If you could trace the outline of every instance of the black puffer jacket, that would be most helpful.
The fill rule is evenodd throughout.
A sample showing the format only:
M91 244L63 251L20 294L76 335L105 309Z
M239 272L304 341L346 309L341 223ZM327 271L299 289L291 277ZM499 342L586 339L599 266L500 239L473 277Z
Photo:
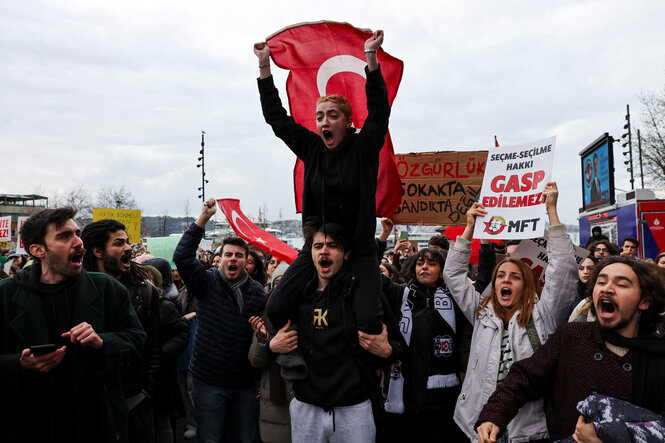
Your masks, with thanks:
M245 388L254 385L254 372L247 358L251 342L253 331L248 322L250 316L259 316L263 308L265 295L263 287L250 277L241 288L244 306L241 313L229 286L224 282L218 269L213 267L208 269L194 256L204 231L197 225L192 223L179 242L174 253L173 260L189 291L197 296L197 326L190 368L194 377L210 385L225 388Z

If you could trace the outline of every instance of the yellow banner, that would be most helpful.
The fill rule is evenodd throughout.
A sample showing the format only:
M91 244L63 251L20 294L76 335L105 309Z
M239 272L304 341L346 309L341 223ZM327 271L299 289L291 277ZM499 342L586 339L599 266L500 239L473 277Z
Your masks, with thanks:
M128 236L131 243L140 243L141 239L140 235L141 231L141 210L102 208L93 208L93 222L105 219L112 219L120 222L125 225Z

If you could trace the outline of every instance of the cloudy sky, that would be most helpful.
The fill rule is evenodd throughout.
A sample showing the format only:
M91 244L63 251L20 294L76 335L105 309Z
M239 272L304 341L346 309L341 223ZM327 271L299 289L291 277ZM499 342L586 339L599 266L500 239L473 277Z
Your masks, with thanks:
M100 2L85 0L0 2L0 148L3 161L0 193L38 193L50 196L82 184L93 197L102 184L127 185L145 215L178 215L199 213L200 169L196 169L201 130L206 130L207 196L239 198L244 212L255 217L263 206L269 219L296 218L292 186L293 156L262 120L255 80L259 73L251 45L290 24L327 19L385 31L384 50L405 62L404 76L393 107L390 128L396 153L448 150L490 149L495 133L505 146L557 135L554 175L561 191L560 216L566 223L575 223L581 205L579 152L604 132L620 137L627 103L631 105L634 128L640 127L638 93L661 89L665 83L665 1L623 1L392 1L339 0L335 2L260 0L242 2L146 0ZM617 160L616 187L629 190L628 174ZM287 73L272 69L283 98ZM619 144L615 145L615 159L621 158Z

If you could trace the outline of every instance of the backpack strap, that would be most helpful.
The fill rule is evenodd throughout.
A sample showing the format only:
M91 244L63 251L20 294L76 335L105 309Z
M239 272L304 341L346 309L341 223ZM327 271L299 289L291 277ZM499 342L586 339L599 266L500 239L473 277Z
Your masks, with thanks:
M532 347L534 352L542 345L537 331L533 320L533 316L532 316L526 328L530 343Z

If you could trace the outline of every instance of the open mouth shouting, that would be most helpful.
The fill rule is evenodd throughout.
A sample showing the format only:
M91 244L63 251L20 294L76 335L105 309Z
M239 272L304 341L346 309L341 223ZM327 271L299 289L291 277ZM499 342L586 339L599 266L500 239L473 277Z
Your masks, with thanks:
M329 274L332 270L333 262L329 259L326 257L321 257L319 260L319 265L320 273L324 275Z
M82 265L82 260L85 253L85 249L81 247L69 255L69 264L76 269L80 269Z
M229 263L226 268L227 274L227 276L233 279L237 278L239 271L240 268L237 263Z
M326 145L330 146L334 144L334 136L332 132L328 130L323 130L322 132L322 136Z
M499 304L507 308L511 307L513 303L513 289L509 287L505 286L498 289L498 300Z
M601 296L597 303L596 310L599 318L603 320L610 320L614 317L617 310L616 302L610 297L606 296Z
M124 269L125 271L129 269L130 268L131 256L131 251L127 251L126 253L121 256L120 261L121 265Z

